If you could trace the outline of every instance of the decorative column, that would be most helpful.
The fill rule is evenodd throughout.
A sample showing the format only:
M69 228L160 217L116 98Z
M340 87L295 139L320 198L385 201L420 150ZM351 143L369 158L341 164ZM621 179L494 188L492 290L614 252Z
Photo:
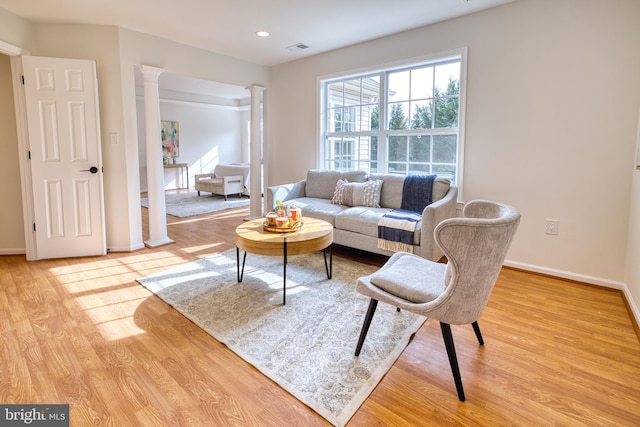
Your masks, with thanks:
M262 207L262 131L261 127L262 121L261 95L265 88L260 86L253 85L247 87L251 94L250 145L250 219L255 219L263 216Z
M164 185L164 171L162 159L161 133L158 80L160 75L165 70L155 67L143 65L137 67L142 74L144 81L144 101L146 137L147 181L148 191L149 240L144 242L147 247L155 247L174 242L167 235L166 211Z

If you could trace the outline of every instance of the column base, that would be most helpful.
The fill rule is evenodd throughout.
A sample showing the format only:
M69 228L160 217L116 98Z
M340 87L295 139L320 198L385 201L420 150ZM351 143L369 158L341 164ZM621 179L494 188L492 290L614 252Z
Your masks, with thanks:
M151 248L153 248L173 243L175 243L176 242L171 239L167 237L165 238L153 240L148 240L144 242L146 247Z

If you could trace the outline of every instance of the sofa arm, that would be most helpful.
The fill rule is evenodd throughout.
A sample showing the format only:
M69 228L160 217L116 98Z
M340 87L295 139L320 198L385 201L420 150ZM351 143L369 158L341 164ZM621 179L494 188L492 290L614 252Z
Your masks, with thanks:
M210 180L216 177L215 176L214 174L196 174L194 177L196 184L198 181L205 180Z
M305 197L306 193L306 179L293 183L268 187L267 192L267 209L270 210L275 206L275 201L279 200L282 202L296 198Z
M442 251L434 241L434 230L437 225L444 220L450 218L455 218L457 215L457 186L451 185L446 195L441 199L425 207L422 214L422 228L420 246L420 256L437 262L443 255Z
M235 175L231 176L226 176L220 177L218 178L222 178L225 185L232 183L238 183L243 185L244 188L244 186L243 182L244 178L242 175Z

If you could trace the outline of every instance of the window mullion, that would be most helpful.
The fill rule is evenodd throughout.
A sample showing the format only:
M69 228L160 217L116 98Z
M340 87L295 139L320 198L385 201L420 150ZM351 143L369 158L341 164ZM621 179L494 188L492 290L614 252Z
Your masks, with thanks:
M380 113L378 139L377 141L378 145L378 172L385 173L388 171L388 145L387 140L388 118L387 110L388 102L388 73L383 71L380 75L380 85L379 108Z

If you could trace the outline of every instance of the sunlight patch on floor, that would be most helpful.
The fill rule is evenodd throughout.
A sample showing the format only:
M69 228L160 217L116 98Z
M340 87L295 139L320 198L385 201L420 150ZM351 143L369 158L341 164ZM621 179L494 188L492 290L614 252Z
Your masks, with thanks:
M181 249L185 252L190 253L194 253L212 249L222 245L222 243L212 243L214 244L198 245L199 246L184 247Z

